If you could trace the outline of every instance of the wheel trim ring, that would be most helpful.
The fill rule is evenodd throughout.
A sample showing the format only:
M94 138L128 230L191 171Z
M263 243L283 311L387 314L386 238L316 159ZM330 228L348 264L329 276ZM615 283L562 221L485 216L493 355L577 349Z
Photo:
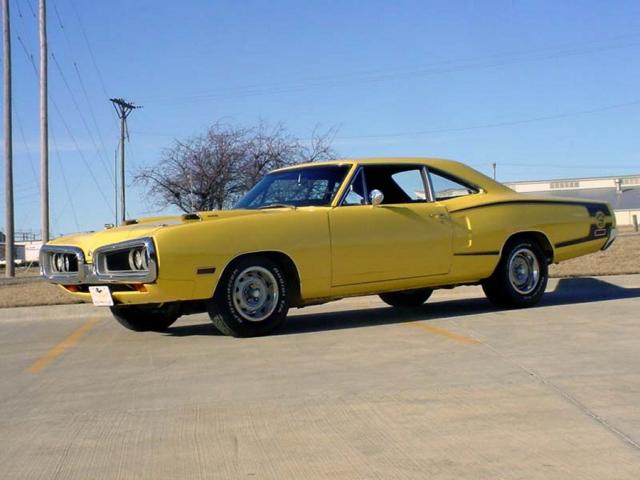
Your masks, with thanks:
M279 297L279 289L277 281L273 273L264 267L256 266L252 266L245 269L238 275L234 281L231 291L233 307L237 314L247 321L256 322L264 321L274 312L277 306Z
M525 247L521 247L512 254L509 262L508 271L509 280L512 287L519 293L523 295L527 295L533 292L538 286L541 278L540 271L540 265L537 257L531 249Z

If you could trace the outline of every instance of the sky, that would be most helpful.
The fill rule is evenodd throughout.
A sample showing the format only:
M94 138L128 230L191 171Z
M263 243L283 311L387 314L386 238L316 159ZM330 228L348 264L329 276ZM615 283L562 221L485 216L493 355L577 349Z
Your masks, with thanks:
M284 123L292 135L306 140L314 130L336 129L334 147L343 158L383 156L434 156L459 160L489 174L495 161L498 181L640 174L640 89L640 3L636 1L470 1L306 1L284 0L248 1L52 0L48 1L51 225L52 235L98 229L114 221L114 161L120 127L108 97L123 97L144 107L130 114L127 150L127 214L131 218L174 211L161 211L132 178L141 167L154 165L172 141L199 134L215 121L241 126ZM39 116L38 80L31 59L38 65L37 0L10 0L12 29L15 216L17 230L39 231ZM0 205L4 213L4 178L0 178Z

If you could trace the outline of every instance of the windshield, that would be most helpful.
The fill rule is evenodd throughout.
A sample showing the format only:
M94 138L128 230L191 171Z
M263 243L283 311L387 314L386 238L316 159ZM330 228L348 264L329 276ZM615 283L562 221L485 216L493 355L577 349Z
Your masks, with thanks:
M235 205L234 209L251 209L283 207L316 206L328 206L333 199L350 167L346 165L326 165L315 167L307 167L268 174L261 180Z

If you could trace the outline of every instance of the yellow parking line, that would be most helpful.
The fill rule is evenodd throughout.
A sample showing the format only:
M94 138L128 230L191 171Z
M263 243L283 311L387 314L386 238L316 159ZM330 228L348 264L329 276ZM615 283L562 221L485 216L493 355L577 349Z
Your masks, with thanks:
M24 371L28 373L39 373L68 349L75 345L98 321L98 318L93 318L82 325L74 331L67 337L52 348Z
M411 322L409 323L405 323L407 326L423 330L433 334L443 336L450 339L464 344L471 345L476 345L482 343L475 339L468 337L462 335L448 330L441 327L415 322Z

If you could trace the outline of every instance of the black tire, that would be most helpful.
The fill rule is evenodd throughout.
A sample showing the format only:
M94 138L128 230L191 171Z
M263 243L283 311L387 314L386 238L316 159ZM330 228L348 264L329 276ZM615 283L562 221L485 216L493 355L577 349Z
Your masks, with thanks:
M258 255L241 258L226 269L216 289L215 295L208 303L208 313L213 324L223 334L236 337L252 337L265 335L270 333L280 326L286 318L289 307L289 291L287 278L281 266L268 258ZM247 300L254 300L259 307L252 310L255 305L247 305ZM246 292L253 292L258 291L258 298ZM253 285L252 281L257 281L257 287Z
M114 317L121 325L130 330L137 331L164 331L178 319L179 315L177 305L166 305L161 307L135 306L116 306L110 307L112 313Z
M418 307L425 303L434 290L427 288L424 289L385 293L379 295L382 301L393 307L406 308Z
M508 243L505 247L499 263L491 277L485 280L482 284L483 289L490 302L496 306L506 308L521 308L533 306L539 302L543 295L548 281L548 264L547 257L539 245L535 241L523 239ZM524 262L529 266L521 278L528 278L527 282L518 286L516 280L510 277L510 264L514 270L512 262ZM529 273L535 269L526 261L530 256L535 257L535 263L538 273L537 277Z

